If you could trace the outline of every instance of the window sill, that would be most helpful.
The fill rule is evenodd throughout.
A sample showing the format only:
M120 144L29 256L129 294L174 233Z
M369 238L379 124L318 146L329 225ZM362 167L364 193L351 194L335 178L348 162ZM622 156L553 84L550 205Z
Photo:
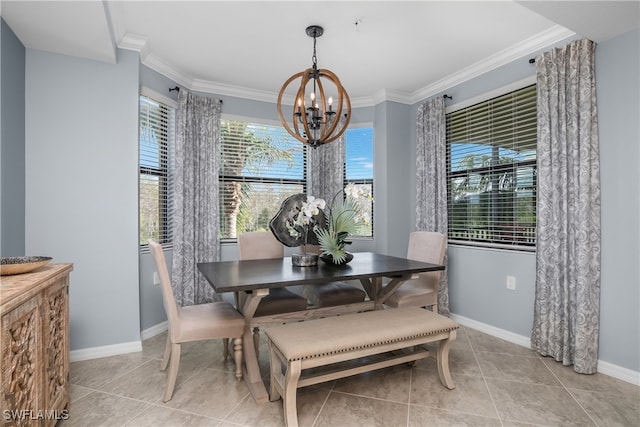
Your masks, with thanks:
M448 244L449 246L474 249L482 249L500 251L514 252L527 253L536 253L536 246L527 246L507 244L489 243L475 242L449 239Z

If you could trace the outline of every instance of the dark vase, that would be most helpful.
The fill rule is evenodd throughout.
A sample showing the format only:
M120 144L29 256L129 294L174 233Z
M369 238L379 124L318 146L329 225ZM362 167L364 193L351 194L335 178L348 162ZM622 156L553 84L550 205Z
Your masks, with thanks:
M324 254L320 256L320 259L326 263L332 265L339 266L348 264L353 258L354 257L352 253L348 252L346 252L346 256L344 260L341 262L335 262L334 258L330 255L326 255Z

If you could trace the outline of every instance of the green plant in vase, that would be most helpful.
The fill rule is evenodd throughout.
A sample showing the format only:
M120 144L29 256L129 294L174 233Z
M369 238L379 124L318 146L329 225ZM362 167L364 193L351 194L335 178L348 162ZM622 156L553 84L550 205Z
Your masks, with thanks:
M374 198L362 187L354 184L350 184L334 196L331 207L323 209L326 219L326 227L315 226L314 230L320 246L322 259L337 265L348 263L353 257L346 249L346 245L352 243L346 240L350 236L360 234L362 230L370 224L370 218L363 206L364 201L370 202ZM345 197L337 197L342 195L344 190Z

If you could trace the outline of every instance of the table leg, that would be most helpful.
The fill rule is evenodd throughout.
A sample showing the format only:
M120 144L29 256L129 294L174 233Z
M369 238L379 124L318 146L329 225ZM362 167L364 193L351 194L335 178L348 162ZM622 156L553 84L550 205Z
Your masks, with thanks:
M377 301L379 293L382 287L382 277L374 277L372 278L361 278L360 281L369 298L370 301Z
M254 291L248 295L241 308L241 311L245 319L245 326L243 336L243 351L245 363L243 375L246 383L256 403L261 404L269 401L269 397L260 372L256 348L254 342L251 324L254 314L261 299L269 293L268 289L260 289Z
M403 277L404 278L394 278L378 292L376 303L382 305L402 284L407 279Z

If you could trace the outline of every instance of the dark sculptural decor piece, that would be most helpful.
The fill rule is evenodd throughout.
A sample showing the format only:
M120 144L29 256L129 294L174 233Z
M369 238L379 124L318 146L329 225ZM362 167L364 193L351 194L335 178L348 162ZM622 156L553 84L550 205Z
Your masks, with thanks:
M313 230L314 224L324 228L326 222L324 213L321 209L319 213L313 217L315 223L299 230L299 235L295 237L291 235L286 223L293 224L307 198L305 194L300 193L291 196L284 200L277 214L269 221L269 228L277 239L284 245L288 247L295 247L305 245L305 235L306 237L306 244L315 245L319 244L317 237Z

